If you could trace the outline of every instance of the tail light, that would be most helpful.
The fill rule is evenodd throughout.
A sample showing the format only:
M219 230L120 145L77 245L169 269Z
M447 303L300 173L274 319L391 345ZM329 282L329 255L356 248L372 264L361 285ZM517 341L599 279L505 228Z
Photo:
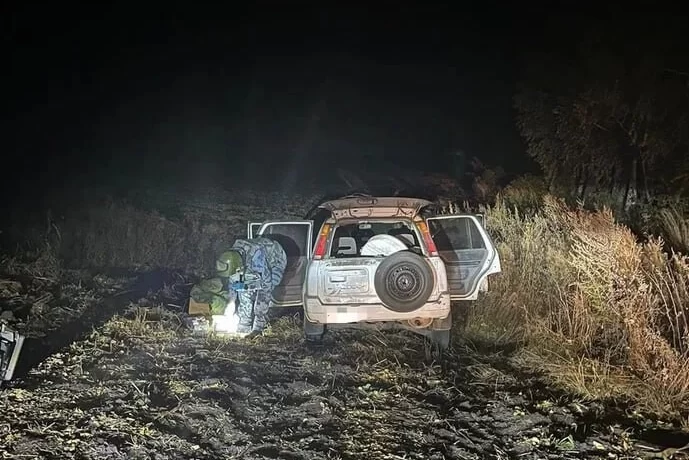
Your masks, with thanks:
M417 227L421 233L425 244L431 256L437 256L438 252L435 244L431 236L426 222L421 221L416 223Z
M321 229L318 237L316 243L313 258L318 260L323 258L325 256L327 244L327 240L331 229L331 224L325 223Z

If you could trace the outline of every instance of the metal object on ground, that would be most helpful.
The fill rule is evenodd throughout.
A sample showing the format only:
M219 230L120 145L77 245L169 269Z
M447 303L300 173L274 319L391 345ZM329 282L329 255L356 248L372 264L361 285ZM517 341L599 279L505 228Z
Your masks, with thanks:
M4 322L0 322L0 381L7 381L11 380L23 345L25 337L10 327Z
M205 333L210 331L210 321L206 317L200 316L196 317L195 315L191 317L186 317L184 321L186 326L190 329L195 333Z

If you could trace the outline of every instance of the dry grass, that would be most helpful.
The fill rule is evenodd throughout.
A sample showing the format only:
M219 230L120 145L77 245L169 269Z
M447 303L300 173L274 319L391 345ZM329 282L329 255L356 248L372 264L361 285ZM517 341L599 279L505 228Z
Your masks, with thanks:
M531 215L542 207L544 197L548 192L548 187L543 178L537 176L525 175L517 178L508 184L499 194L501 202L510 208L515 208L520 210L520 212Z
M217 245L231 241L226 228L210 220L203 222L192 218L172 219L156 211L141 210L130 205L110 201L100 207L92 206L83 214L71 216L63 223L65 239L61 248L61 254L74 265L90 267L115 267L138 268L142 267L199 268L200 262L207 256L218 249Z
M686 216L686 212L679 206L675 205L660 209L658 219L661 233L671 247L685 254L689 254L689 220Z
M104 326L103 332L117 339L125 338L152 339L167 339L171 340L182 327L182 325L177 316L160 306L152 308L139 306L132 303L123 316L115 316Z
M140 270L162 267L201 272L212 266L216 255L240 237L245 237L247 220L260 221L269 219L302 218L318 199L316 195L304 196L294 194L258 193L244 190L234 191L208 191L190 190L168 196L159 191L135 194L136 203L108 198L95 198L68 206L60 212L48 213L47 219L38 212L33 220L26 216L10 224L6 244L25 260L30 257L37 269L47 273L59 269L58 260L66 266L84 268L118 268Z
M474 307L466 329L470 337L484 339L488 333L491 339L517 340L525 344L520 357L522 362L545 371L561 384L588 398L630 399L640 410L675 419L687 418L689 397L689 258L676 254L668 256L663 250L662 241L654 238L641 245L629 228L617 224L609 210L594 212L569 209L559 200L546 196L541 211L526 219L500 202L488 211L487 225L498 243L504 272L493 280L490 291Z
M7 274L20 274L48 280L58 280L63 272L62 263L56 249L49 244L45 244L44 247L28 252L13 256L7 255L0 256L0 262L1 272Z

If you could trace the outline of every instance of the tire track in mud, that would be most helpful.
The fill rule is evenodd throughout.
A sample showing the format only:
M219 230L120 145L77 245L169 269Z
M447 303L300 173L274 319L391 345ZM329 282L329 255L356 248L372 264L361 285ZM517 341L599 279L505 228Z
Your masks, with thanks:
M105 298L93 308L86 309L82 315L45 337L35 338L27 338L24 343L21 354L14 373L14 379L15 383L26 377L30 370L51 355L81 339L93 329L100 327L117 314L122 312L127 305L142 298L149 292L155 292L161 289L165 283L171 279L172 274L162 271L154 271L140 274L132 284L125 291Z
M512 401L487 400L468 388L458 389L455 384L468 385L467 380L458 381L457 369L429 368L423 364L423 351L409 355L399 364L380 366L362 362L348 344L353 337L334 337L330 345L318 351L302 345L276 348L279 344L231 342L215 357L208 351L198 354L199 343L186 343L190 348L197 347L197 353L185 361L198 367L173 378L199 387L191 397L180 400L174 416L149 418L146 413L128 414L206 450L207 459L230 454L240 458L327 458L335 453L342 458L490 458L503 452L509 455L529 453L529 446L520 446L517 440L548 436L551 419L539 414L514 415L516 408L524 405L523 398ZM131 377L167 367L163 362L154 365L149 361L135 365ZM547 456L550 449L554 458L578 458L579 453L570 456L559 446L536 446ZM340 348L342 353L333 355L330 347ZM186 346L177 347L177 353L185 353ZM209 423L223 426L212 430ZM156 374L155 382L166 381ZM148 391L149 406L154 399ZM204 433L215 432L215 437Z
M170 312L169 317L155 318L146 324L120 322L107 325L67 351L45 360L37 370L42 379L16 393L0 393L0 449L17 458L37 452L51 452L45 457L93 459L153 458L158 459L360 459L601 458L644 458L621 429L595 422L569 408L567 401L536 386L533 381L500 365L500 359L458 348L441 365L427 361L423 339L411 333L389 331L376 333L344 330L329 333L322 347L309 346L301 338L301 321L284 317L273 322L266 336L253 341L200 337L180 328L178 318ZM2 423L11 423L15 441L2 447ZM594 425L581 436L577 426L583 424Z
M305 437L314 437L326 431L328 442L321 445L334 446L338 452L348 452L351 458L366 454L373 458L395 455L406 458L433 458L433 452L444 458L488 458L492 456L527 454L535 450L554 458L577 458L584 451L590 456L605 456L590 439L573 439L579 423L593 423L583 417L576 417L569 409L561 407L546 411L534 411L534 404L519 392L528 388L528 380L520 385L512 379L494 386L492 398L471 388L471 376L462 370L466 362L460 358L449 366L429 370L423 363L423 352L419 346L418 352L408 355L406 362L381 369L392 373L407 370L406 376L394 384L384 379L366 377L366 366L351 356L334 357L327 351L309 350L303 354L289 352L295 365L267 367L258 363L276 363L277 356L252 362L239 380L249 387L259 388L257 398L249 401L253 418L258 420L246 431L257 432L261 435L252 439L257 443L271 440L277 444ZM300 360L308 357L337 370L318 376L298 365ZM319 430L309 430L307 425L291 436L281 435L287 427L297 426L302 413L307 421L315 416ZM308 397L291 393L279 400L285 385L292 387L302 378ZM334 337L343 344L360 342L362 337ZM611 443L604 435L598 442L599 446ZM377 451L366 451L365 446L378 446ZM319 408L326 414L325 419L319 415ZM401 336L389 335L393 342Z

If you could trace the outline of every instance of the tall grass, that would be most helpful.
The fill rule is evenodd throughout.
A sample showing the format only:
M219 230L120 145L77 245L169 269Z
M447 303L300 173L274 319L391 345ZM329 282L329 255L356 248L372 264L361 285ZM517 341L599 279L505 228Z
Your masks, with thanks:
M673 206L663 207L658 213L659 231L667 241L671 247L685 254L689 254L689 218L686 217L688 211L680 205L671 205Z
M663 240L652 238L641 245L629 228L617 223L609 210L594 211L573 210L557 199L546 195L539 210L526 218L500 200L487 212L487 227L497 242L503 265L503 272L492 281L490 291L479 300L473 309L466 330L471 338L484 338L487 331L501 331L500 339L519 341L523 346L521 356L525 363L543 370L561 384L587 397L626 399L647 412L674 418L687 417L689 407L689 258L679 254L668 255L663 249Z
M127 268L158 267L199 269L206 265L223 245L231 244L235 232L239 233L246 223L220 222L214 219L200 219L187 216L172 218L155 211L142 210L131 205L109 200L100 206L92 206L68 216L62 224L63 240L59 254L72 265L83 267L110 267Z
M17 219L12 229L13 243L19 248L13 255L25 258L34 253L55 255L66 267L142 269L165 267L201 272L213 267L216 255L232 244L236 238L246 237L247 221L261 221L269 219L301 219L317 200L317 196L308 196L261 193L240 190L220 193L189 192L167 197L160 194L142 194L135 202L105 198L88 200L62 209L58 219L49 218L50 239L45 232L35 231L43 219Z

